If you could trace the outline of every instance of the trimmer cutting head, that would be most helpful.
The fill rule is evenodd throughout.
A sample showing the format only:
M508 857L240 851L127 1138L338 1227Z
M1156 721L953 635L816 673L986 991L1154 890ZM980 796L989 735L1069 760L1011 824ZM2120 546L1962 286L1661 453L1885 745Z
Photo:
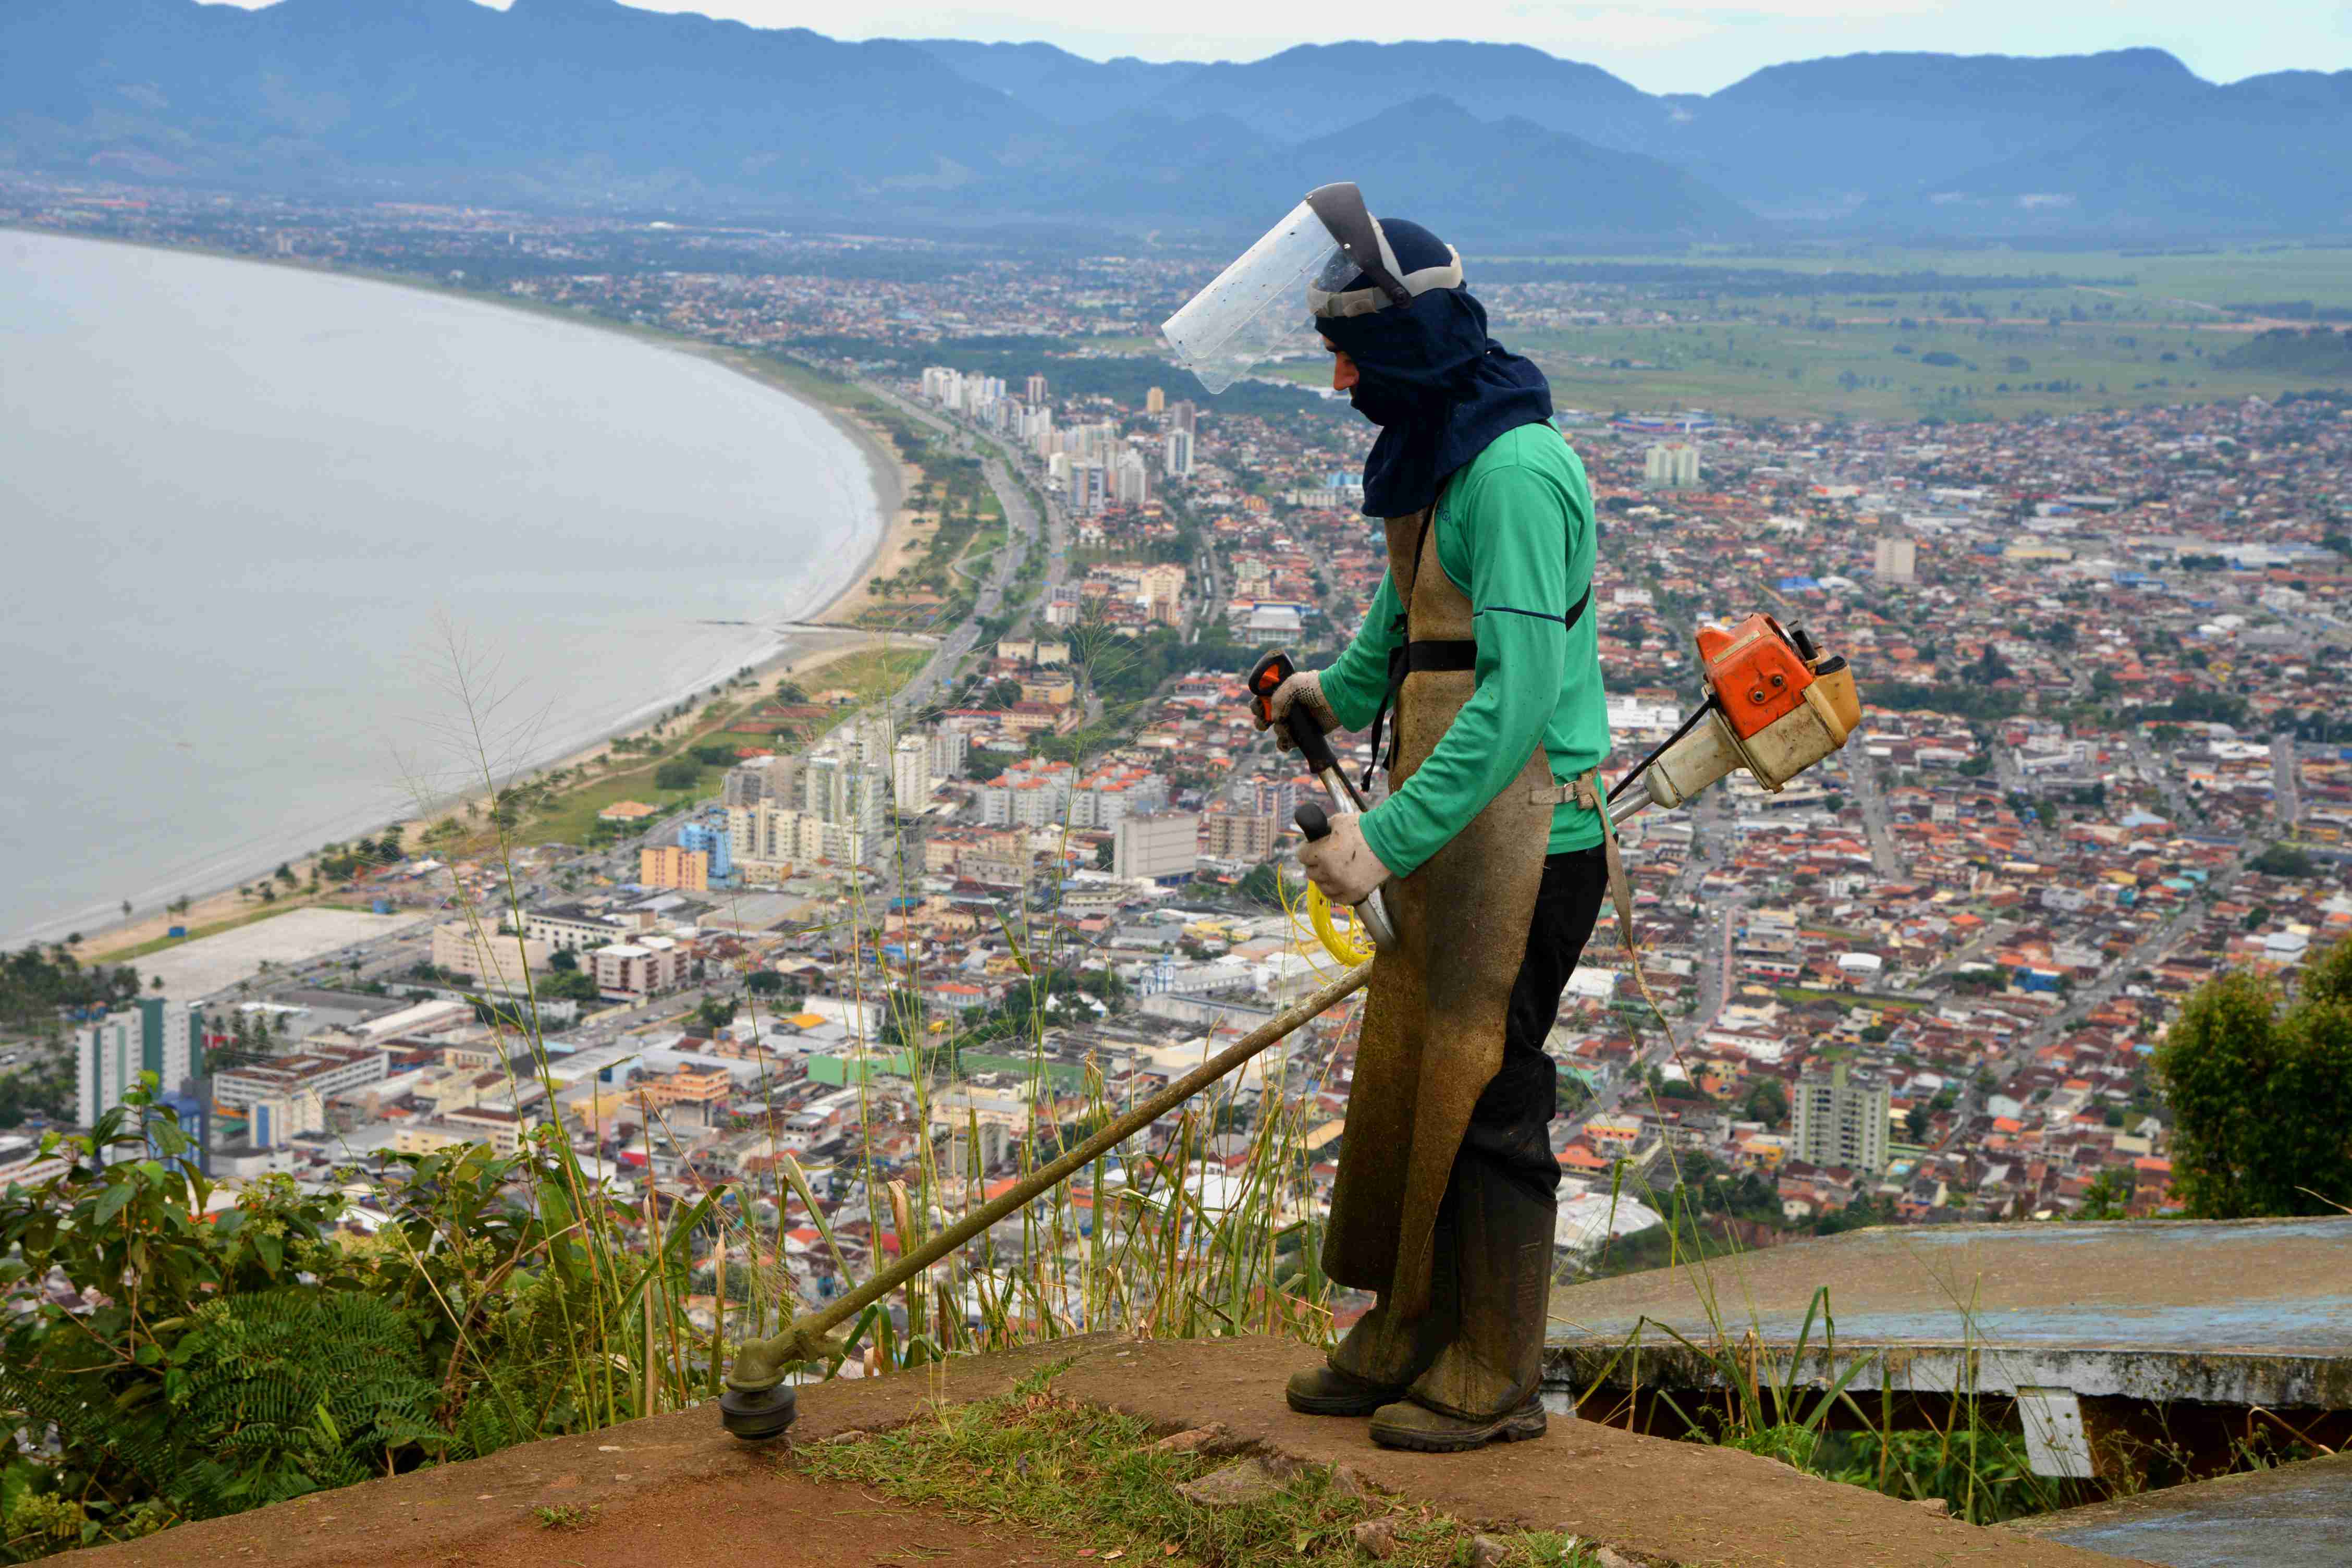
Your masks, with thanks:
M719 1400L723 1426L734 1436L748 1441L768 1441L782 1435L796 1418L796 1393L790 1384L779 1384L764 1389L740 1390L729 1386Z

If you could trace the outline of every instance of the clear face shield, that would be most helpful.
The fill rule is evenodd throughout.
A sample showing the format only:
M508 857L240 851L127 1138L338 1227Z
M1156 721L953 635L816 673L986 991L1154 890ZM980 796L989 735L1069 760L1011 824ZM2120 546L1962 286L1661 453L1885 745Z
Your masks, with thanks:
M1260 363L1318 347L1318 334L1307 302L1308 287L1335 288L1354 272L1356 267L1307 202L1303 201L1160 326L1178 364L1192 373L1212 395L1222 392Z

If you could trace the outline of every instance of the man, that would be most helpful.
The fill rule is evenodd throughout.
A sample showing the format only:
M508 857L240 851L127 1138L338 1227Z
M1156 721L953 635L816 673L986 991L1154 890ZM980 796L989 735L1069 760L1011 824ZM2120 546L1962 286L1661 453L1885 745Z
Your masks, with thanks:
M1301 852L1308 876L1337 904L1382 892L1398 942L1378 954L1361 1031L1324 1266L1333 1279L1380 1296L1320 1368L1290 1380L1288 1404L1305 1413L1373 1415L1370 1436L1385 1446L1445 1452L1541 1435L1546 1420L1538 1394L1559 1172L1549 1141L1557 1076L1544 1044L1606 889L1607 872L1593 773L1610 744L1590 599L1596 542L1590 488L1580 459L1556 428L1542 373L1488 337L1483 307L1465 289L1458 254L1418 224L1363 218L1349 258L1377 262L1308 297L1340 390L1381 430L1365 465L1365 513L1384 519L1390 565L1365 625L1329 668L1297 673L1271 696L1276 719L1303 701L1326 727L1394 729L1385 758L1391 795Z

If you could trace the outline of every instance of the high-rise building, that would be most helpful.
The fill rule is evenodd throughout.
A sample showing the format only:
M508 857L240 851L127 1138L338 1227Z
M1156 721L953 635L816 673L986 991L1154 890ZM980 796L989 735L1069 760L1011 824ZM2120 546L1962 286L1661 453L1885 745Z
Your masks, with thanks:
M964 396L964 379L961 373L951 367L926 367L921 374L921 395L928 400L951 408L961 406Z
M1166 403L1163 389L1156 385L1149 388L1147 393L1146 414L1156 417L1165 412Z
M1678 440L1654 444L1646 451L1644 482L1648 487L1659 489L1679 489L1696 488L1699 483L1699 449L1695 442Z
M1042 409L1045 405L1048 385L1046 377L1041 374L1032 374L1026 379L1024 401L1032 410Z
M1279 834L1279 821L1272 813L1215 810L1205 816L1206 836L1205 854L1213 859L1255 863L1271 857Z
M676 846L656 846L641 848L639 883L646 888L694 891L707 891L709 885L709 858L706 852L684 849Z
M929 736L929 772L934 778L961 778L964 773L970 757L970 734L960 723L941 723Z
M731 836L723 820L716 822L690 822L680 828L677 838L681 849L701 853L706 856L709 880L715 885L725 883L732 876Z
M1181 605L1186 583L1186 571L1181 565L1161 563L1145 568L1139 574L1139 594L1150 619L1158 625L1175 625L1181 617Z
M978 791L982 824L989 826L1017 826L1037 828L1054 826L1067 822L1075 775L1069 763L1025 758Z
M732 809L728 815L733 868L747 883L772 883L784 868L804 862L863 863L869 849L879 847L879 837L855 824L829 823L811 813L771 803L755 807Z
M918 816L929 802L932 794L931 742L922 735L902 736L893 752L891 769L893 804L898 814L902 816Z
M1916 540L1908 534L1886 534L1875 539L1874 550L1874 567L1876 577L1881 583L1906 584L1916 582Z
M1113 830L1113 873L1120 879L1158 879L1191 876L1197 868L1200 816L1193 812L1164 811L1124 816Z
M844 757L822 754L803 758L801 772L800 809L821 823L856 829L867 834L878 832L884 822L887 804L887 773L883 768L866 765Z
M445 974L462 974L494 983L509 991L521 990L525 971L546 969L555 947L544 939L488 931L469 921L455 920L437 924L431 934L430 963Z
M1166 437L1165 468L1170 477L1183 478L1192 474L1193 463L1193 436L1190 431L1171 430Z
M1885 1170L1888 1156L1890 1089L1883 1080L1852 1071L1842 1062L1825 1071L1807 1071L1800 1079L1792 1110L1792 1142L1796 1157L1812 1164L1877 1173Z
M1069 467L1069 509L1076 515L1091 515L1102 511L1110 502L1112 496L1112 475L1107 465L1097 461L1074 461Z
M1118 459L1115 479L1116 499L1120 504L1140 506L1150 500L1150 485L1148 470L1140 454L1130 449Z
M191 1006L173 1004L160 996L148 996L80 1026L75 1033L77 1123L86 1128L121 1103L125 1093L138 1086L142 1072L156 1073L160 1093L173 1093L204 1071L203 1022Z
M1186 400L1173 404L1169 412L1169 421L1171 428L1190 435L1196 434L1197 407L1190 401Z
M1285 825L1289 824L1301 797L1301 780L1295 777L1257 780L1255 785L1254 809L1258 813L1270 815Z
M730 769L724 777L722 805L728 808L753 806L772 799L792 805L797 799L797 761L792 756L766 756L749 759Z

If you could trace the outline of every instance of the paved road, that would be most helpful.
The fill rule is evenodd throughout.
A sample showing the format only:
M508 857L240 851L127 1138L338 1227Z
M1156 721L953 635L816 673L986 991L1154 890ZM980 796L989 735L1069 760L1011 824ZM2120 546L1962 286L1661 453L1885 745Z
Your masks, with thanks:
M2128 734L2128 745L2135 763L2142 774L2155 782L2166 804L2173 822L2185 824L2195 820L2192 805L2186 792L2172 771L2158 754L2143 732L2135 728Z
M1988 948L1994 947L2005 941L2014 929L2011 922L1995 920L1990 921L1979 935L1925 972L1907 990L1921 990L1947 977L1967 964L1978 960Z
M1861 812L1876 876L1890 881L1908 880L1908 869L1891 828L1891 813L1875 759L1859 745L1851 746L1839 753Z
M2271 737L2275 809L2280 824L2291 833L2299 820L2301 783L2299 746L2292 732L2280 731Z
M957 663L980 641L979 620L998 614L1031 548L1041 545L1049 552L1035 605L1050 601L1052 590L1067 580L1069 533L1068 520L1060 504L1048 499L1045 517L1041 519L1026 488L1015 480L1007 447L961 421L870 381L859 380L857 384L887 405L946 438L951 450L981 457L983 476L1004 510L1008 543L992 553L991 569L976 595L971 616L947 636L931 658L900 691L896 706L903 712L921 707L952 680ZM1022 455L1023 467L1033 483L1043 478Z

